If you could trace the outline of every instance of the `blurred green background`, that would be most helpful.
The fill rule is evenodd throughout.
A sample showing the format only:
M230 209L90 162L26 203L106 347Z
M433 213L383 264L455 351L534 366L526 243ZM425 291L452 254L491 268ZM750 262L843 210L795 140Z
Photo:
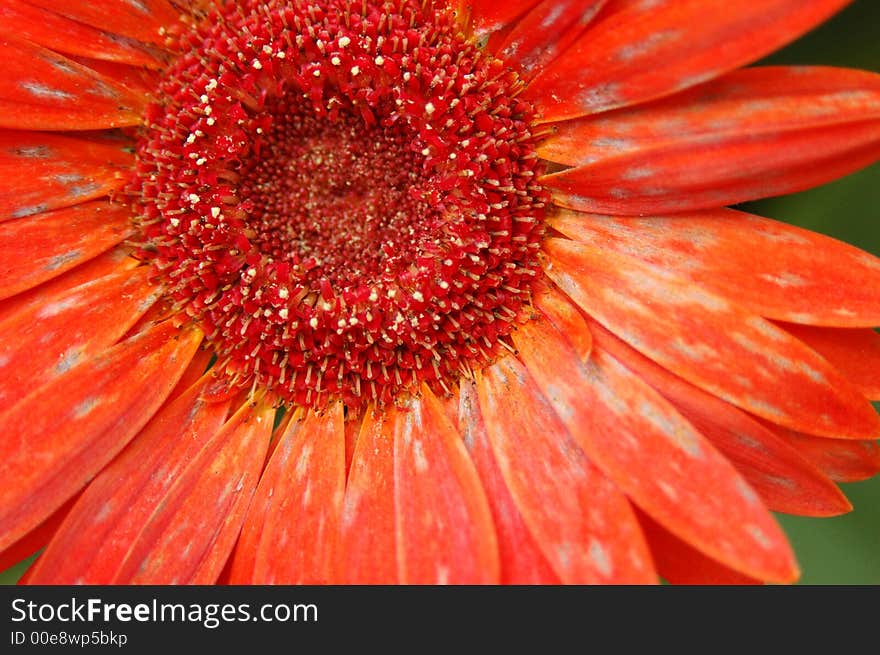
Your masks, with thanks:
M867 482L842 485L855 510L842 518L821 519L780 516L781 523L790 536L803 572L801 584L880 584L880 477ZM880 256L880 164L823 187L795 195L748 204L745 209L761 215L786 221L842 239ZM856 0L851 6L820 28L762 62L770 64L813 64L847 66L880 71L880 0ZM26 569L26 562L0 574L0 583L14 583Z

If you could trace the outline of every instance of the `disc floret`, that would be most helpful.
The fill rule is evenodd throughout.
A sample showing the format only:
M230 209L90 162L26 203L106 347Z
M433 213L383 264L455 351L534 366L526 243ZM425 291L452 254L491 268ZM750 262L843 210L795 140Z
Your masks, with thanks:
M386 402L422 383L448 387L461 373L494 360L526 303L537 272L545 195L535 182L540 169L531 131L532 107L516 98L523 85L514 71L481 51L461 34L455 14L413 2L324 2L232 2L210 12L193 31L179 38L179 57L163 80L138 147L137 179L143 256L150 260L182 313L197 321L219 358L219 367L239 383L269 389L286 403L317 407L336 397L353 406L372 400Z

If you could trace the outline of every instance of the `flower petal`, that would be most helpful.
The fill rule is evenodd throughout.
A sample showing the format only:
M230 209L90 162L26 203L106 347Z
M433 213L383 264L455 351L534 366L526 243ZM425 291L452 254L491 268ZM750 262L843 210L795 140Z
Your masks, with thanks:
M230 582L234 584L328 584L337 580L335 571L340 517L345 480L344 425L342 404L336 403L322 413L310 412L298 429L287 431L281 438L262 476L249 508L230 573Z
M540 548L564 584L642 584L656 582L650 555L629 502L606 476L589 462L540 392L525 367L514 358L506 357L477 375L477 385L482 413L496 460L516 505Z
M762 584L759 580L747 576L726 567L689 546L689 545L665 529L643 512L639 512L639 518L661 576L671 584L692 585L747 585Z
M779 222L728 209L719 209L681 216L638 218L617 218L560 210L548 220L556 230L597 250L635 258L658 271L675 271L676 275L733 302L751 312L770 318L792 322L847 327L867 327L880 324L880 259L850 245L816 233Z
M0 0L0 34L20 37L59 52L155 68L159 68L163 65L140 44L118 36L112 36L102 31L58 14L45 8L41 8L20 0Z
M0 221L25 217L52 209L74 205L106 195L124 185L127 172L133 163L133 156L124 150L127 142L111 143L32 132L0 130L0 172L5 182L0 192ZM122 204L112 215L120 215L125 212Z
M149 282L147 268L113 274L47 299L48 304L41 306L33 305L0 322L0 406L9 407L36 387L47 383L110 347L157 299L156 288Z
M550 238L543 244L551 262L544 270L585 311L620 338L667 369L691 383L743 409L790 428L824 436L864 439L880 435L880 419L865 397L821 357L781 329L685 279L646 266L636 260L572 241Z
M67 271L109 249L125 238L132 230L127 210L104 202L95 202L45 213L36 216L0 223L0 299L6 298L36 286Z
M147 422L168 395L187 366L201 338L197 331L182 331L166 323L139 337L119 344L40 387L0 415L0 476L5 482L0 491L0 548L4 548L44 520L110 461Z
M589 362L581 362L563 336L545 321L531 321L512 335L521 357L542 392L588 458L608 476L635 504L693 547L733 569L763 580L790 581L798 575L793 555L781 530L753 491L728 462L656 392L603 351L594 351Z
M880 472L880 442L832 439L813 436L773 426L766 426L793 445L799 453L832 479L839 482L855 482L865 480Z
M34 305L42 306L48 304L50 300L66 291L82 284L88 283L115 272L135 268L140 262L128 256L128 248L118 247L99 255L35 287L4 300L0 304L0 321L4 320L27 307Z
M339 574L340 581L345 584L395 584L399 581L396 552L393 461L394 427L397 409L390 406L379 410L372 408L366 412L356 444L344 497L340 523Z
M562 53L573 43L608 0L543 0L520 20L505 38L495 55L507 60L516 65L521 74L530 77L532 73L540 72L546 65Z
M211 584L219 576L235 544L260 474L271 435L274 411L271 406L247 403L229 419L188 464L159 501L152 504L152 513L111 581L115 584Z
M587 361L592 350L593 341L591 331L583 314L573 302L554 285L542 283L533 290L533 303L560 333L564 334L569 343L574 347L582 361Z
M471 17L474 32L480 39L491 33L502 30L537 4L541 0L511 0L502 3L495 0L468 0L471 10Z
M525 523L511 495L492 450L483 416L480 410L476 386L472 381L462 380L460 395L459 429L487 496L498 540L502 584L560 584L561 580L543 554Z
M848 512L852 507L838 487L788 444L747 414L722 400L684 381L636 351L594 322L592 328L597 344L662 395L733 464L771 510L801 515L832 516Z
M0 571L4 571L38 552L45 547L78 498L80 496L74 496L66 502L40 524L5 549L0 554Z
M178 399L169 403L155 415L131 444L90 483L33 568L30 581L35 584L109 584L116 576L126 554L137 540L144 525L183 470L218 430L225 419L228 403L209 403L201 399L202 390L214 380L206 376Z
M849 0L767 0L757 3L752 0L727 0L722 11L703 0L612 0L597 20L568 51L549 65L530 85L524 97L536 103L545 121L563 120L635 104L674 93L709 80L764 56L817 25L847 4Z
M149 98L153 96L161 80L160 72L140 67L114 62L71 55L72 60L94 71L114 83L127 88L137 95Z
M770 66L737 70L719 79L665 99L598 116L590 116L559 124L551 135L538 145L540 157L569 166L580 166L673 144L709 136L717 138L745 135L764 138L784 132L880 119L880 74L857 70L828 67L775 67Z
M27 41L6 35L0 38L0 59L4 60L5 71L0 80L0 127L40 130L78 130L105 129L137 125L141 123L145 105L145 99L101 76L89 69L59 54Z
M492 584L499 580L498 547L490 512L484 491L457 430L450 423L434 394L423 384L420 397L411 399L397 417L394 427L394 490L399 578L403 584Z
M667 143L544 176L540 181L550 189L557 204L582 211L631 216L670 212L682 212L711 208L800 191L829 182L874 163L880 156L880 120L758 135L743 132L723 136L709 135Z
M781 324L782 328L806 344L825 358L863 393L870 400L880 400L880 334L871 329L837 329L788 324ZM863 278L862 285L869 285L869 280ZM819 256L819 252L815 252L814 256ZM880 319L874 323L880 324Z
M55 0L28 0L29 4L39 6L75 20L100 29L112 29L113 33L146 42L161 45L165 42L164 29L173 25L179 18L179 14L167 0L79 0L67 3L59 3Z

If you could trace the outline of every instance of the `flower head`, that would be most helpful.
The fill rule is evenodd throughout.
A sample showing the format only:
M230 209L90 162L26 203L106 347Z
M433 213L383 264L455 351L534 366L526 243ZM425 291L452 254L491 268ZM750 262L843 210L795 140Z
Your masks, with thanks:
M46 546L27 576L30 582L147 583L598 583L792 581L799 575L793 555L770 510L824 517L850 509L834 482L862 479L880 471L880 420L870 404L880 388L880 260L849 245L725 206L814 187L880 158L880 76L834 68L740 68L812 28L847 3L843 0L746 2L599 0L394 0L99 0L70 2L0 0L0 48L12 72L0 86L0 163L8 173L0 194L0 435L0 552L7 563Z

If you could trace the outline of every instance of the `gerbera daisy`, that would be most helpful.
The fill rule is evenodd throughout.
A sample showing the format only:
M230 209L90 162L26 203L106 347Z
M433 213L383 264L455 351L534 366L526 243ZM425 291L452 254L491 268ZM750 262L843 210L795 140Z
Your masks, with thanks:
M844 0L449 0L0 0L0 50L7 69L0 86L0 400L0 548L4 565L42 549L26 580L37 583L603 583L793 581L799 574L793 553L770 511L825 517L851 508L834 482L864 479L880 470L880 420L869 402L880 390L880 260L845 243L724 206L805 189L854 171L880 158L880 75L825 67L740 69L820 23L848 3Z

